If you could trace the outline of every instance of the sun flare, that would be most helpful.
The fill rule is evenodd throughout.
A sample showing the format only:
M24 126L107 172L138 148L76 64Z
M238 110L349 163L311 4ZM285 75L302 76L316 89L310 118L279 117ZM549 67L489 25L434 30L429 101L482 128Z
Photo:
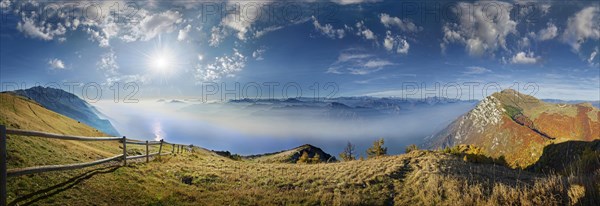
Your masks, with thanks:
M162 49L153 53L150 57L149 61L148 62L150 67L153 72L163 75L172 72L171 70L173 70L176 63L176 61L174 57L170 51L166 49Z

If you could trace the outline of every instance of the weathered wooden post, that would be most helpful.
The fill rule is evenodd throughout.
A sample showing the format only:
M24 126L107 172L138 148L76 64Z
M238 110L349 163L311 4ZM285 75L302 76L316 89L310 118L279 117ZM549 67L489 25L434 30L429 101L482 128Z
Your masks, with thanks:
M123 149L123 165L126 166L127 166L127 156L126 141L126 136L124 136L122 137L123 147L122 145Z
M190 146L190 150L192 154L194 152L194 148L192 143Z
M163 139L160 140L159 153L158 154L159 158L160 158L162 150L164 140L163 142Z
M150 141L146 140L146 161L148 164L149 160L149 142Z
M0 204L1 206L5 206L6 205L7 197L7 155L6 140L7 142L6 128L4 125L0 125L0 179Z
M170 154L174 155L175 153L175 144L172 144L172 153Z

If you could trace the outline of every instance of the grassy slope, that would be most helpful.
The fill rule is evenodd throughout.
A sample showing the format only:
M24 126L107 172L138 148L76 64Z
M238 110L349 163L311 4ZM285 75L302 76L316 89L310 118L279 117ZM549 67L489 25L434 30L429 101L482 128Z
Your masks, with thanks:
M416 151L406 155L390 156L371 160L324 164L302 165L279 163L260 163L245 161L233 161L202 149L196 149L195 153L164 157L145 164L132 164L127 167L101 166L79 170L30 175L9 179L9 202L22 204L31 203L46 205L245 205L277 205L288 204L319 205L354 205L358 204L373 205L396 204L456 205L467 204L508 204L515 203L543 205L554 205L569 203L571 193L574 200L581 195L591 199L598 197L599 185L592 186L581 183L594 183L593 181L553 176L546 177L493 165L468 163L456 156L435 152ZM84 143L48 140L39 138L11 136L8 143L9 168L34 165L85 161L117 154L121 151L116 143ZM20 128L92 136L101 135L93 129L45 109L34 103L12 95L0 94L1 123ZM68 154L71 158L63 160Z

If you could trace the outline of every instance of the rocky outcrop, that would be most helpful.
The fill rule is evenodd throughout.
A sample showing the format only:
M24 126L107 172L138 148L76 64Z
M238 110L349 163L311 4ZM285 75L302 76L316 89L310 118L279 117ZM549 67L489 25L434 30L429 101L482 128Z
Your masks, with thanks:
M471 144L482 148L491 156L496 157L505 156L508 164L514 167L526 167L536 162L542 154L545 145L573 140L592 141L600 138L600 123L599 119L600 111L596 108L588 104L579 104L575 105L546 103L531 96L521 94L513 90L505 90L485 98L472 110L451 123L448 127L427 141L425 146L433 149L443 147L449 147L462 144Z

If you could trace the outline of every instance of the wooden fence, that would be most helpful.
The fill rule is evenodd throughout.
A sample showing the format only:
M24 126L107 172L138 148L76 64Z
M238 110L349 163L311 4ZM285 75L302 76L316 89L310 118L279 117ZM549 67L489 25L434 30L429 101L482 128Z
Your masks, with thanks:
M14 129L7 129L4 125L0 125L0 206L5 206L7 202L7 178L30 174L41 173L53 171L68 170L78 169L116 161L122 161L123 165L127 166L127 160L140 159L145 158L148 163L150 157L179 153L183 153L187 147L193 153L193 145L185 145L166 142L162 140L158 141L144 141L126 138L125 136L121 137L89 137L66 135L56 134L37 131L33 131ZM122 144L123 153L115 156L90 162L60 165L54 165L36 166L24 168L7 169L7 152L6 147L7 135L14 135L35 137L50 138L64 140L87 141L117 141ZM127 153L127 144L142 145L146 145L146 151L145 155L128 156ZM159 151L155 153L149 153L149 145L159 145ZM163 145L172 145L172 152L162 152Z

